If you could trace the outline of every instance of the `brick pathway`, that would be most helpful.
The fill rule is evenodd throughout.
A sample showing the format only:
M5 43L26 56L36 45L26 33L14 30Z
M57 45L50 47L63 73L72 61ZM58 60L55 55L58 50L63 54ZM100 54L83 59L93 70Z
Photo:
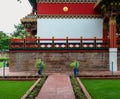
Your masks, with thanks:
M11 72L9 71L9 67L5 67L5 76L38 76L38 73L35 71L29 71L15 72ZM106 76L112 75L112 72L110 71L79 71L79 75L82 76L105 76L108 75ZM56 74L62 74L73 75L73 74L72 70L71 72L59 73ZM3 76L3 68L0 68L0 76ZM114 72L114 75L120 75L120 71L116 71L118 72ZM48 75L55 74L57 73L46 73Z
M56 75L52 75L48 76L48 78L42 88L39 94L38 93L38 97L35 99L75 99L74 93L72 87L69 76L65 75L61 75L57 74Z
M32 72L28 71L16 72L11 72L9 71L9 67L5 67L5 76L37 76L39 74L35 71L30 71ZM3 76L3 68L0 68L0 76Z

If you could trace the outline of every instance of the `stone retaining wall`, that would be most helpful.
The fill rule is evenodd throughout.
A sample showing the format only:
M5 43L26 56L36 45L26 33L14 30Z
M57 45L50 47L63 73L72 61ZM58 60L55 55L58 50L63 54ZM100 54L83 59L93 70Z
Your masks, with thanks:
M69 65L72 61L76 59L77 60L80 62L80 70L109 70L109 53L107 52L89 52L73 53L45 53L31 52L33 53L28 52L24 53L25 52L10 52L10 71L34 71L36 70L35 65L35 60L38 58L40 58L45 62L47 67L45 71L48 72L60 72L71 71L71 67L70 69Z

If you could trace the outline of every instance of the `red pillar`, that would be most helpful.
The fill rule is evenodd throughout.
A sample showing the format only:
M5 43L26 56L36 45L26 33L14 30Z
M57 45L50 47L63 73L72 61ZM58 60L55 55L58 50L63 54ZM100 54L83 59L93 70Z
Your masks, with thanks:
M116 30L116 18L117 17L114 16L110 17L109 24L109 32L110 44L110 48L116 48L117 47L117 43Z

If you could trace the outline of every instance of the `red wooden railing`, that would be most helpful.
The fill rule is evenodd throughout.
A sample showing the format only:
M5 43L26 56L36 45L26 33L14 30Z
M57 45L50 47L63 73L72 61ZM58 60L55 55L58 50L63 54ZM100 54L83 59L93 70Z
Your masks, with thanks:
M30 38L19 39L11 38L10 41L10 50L18 50L16 49L23 50L31 49L36 50L80 50L89 49L93 50L92 49L96 50L101 49L108 49L109 47L108 39L94 38L68 38L69 37L63 38L53 38L55 37L49 38L32 38L28 37Z

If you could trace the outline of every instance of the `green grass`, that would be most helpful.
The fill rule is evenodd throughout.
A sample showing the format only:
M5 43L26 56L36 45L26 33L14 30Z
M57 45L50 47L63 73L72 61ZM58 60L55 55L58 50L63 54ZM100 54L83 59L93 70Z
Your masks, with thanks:
M85 86L92 97L92 99L120 99L120 80L88 80L82 79L82 81Z
M25 93L33 84L35 81L0 81L0 99L20 99Z

